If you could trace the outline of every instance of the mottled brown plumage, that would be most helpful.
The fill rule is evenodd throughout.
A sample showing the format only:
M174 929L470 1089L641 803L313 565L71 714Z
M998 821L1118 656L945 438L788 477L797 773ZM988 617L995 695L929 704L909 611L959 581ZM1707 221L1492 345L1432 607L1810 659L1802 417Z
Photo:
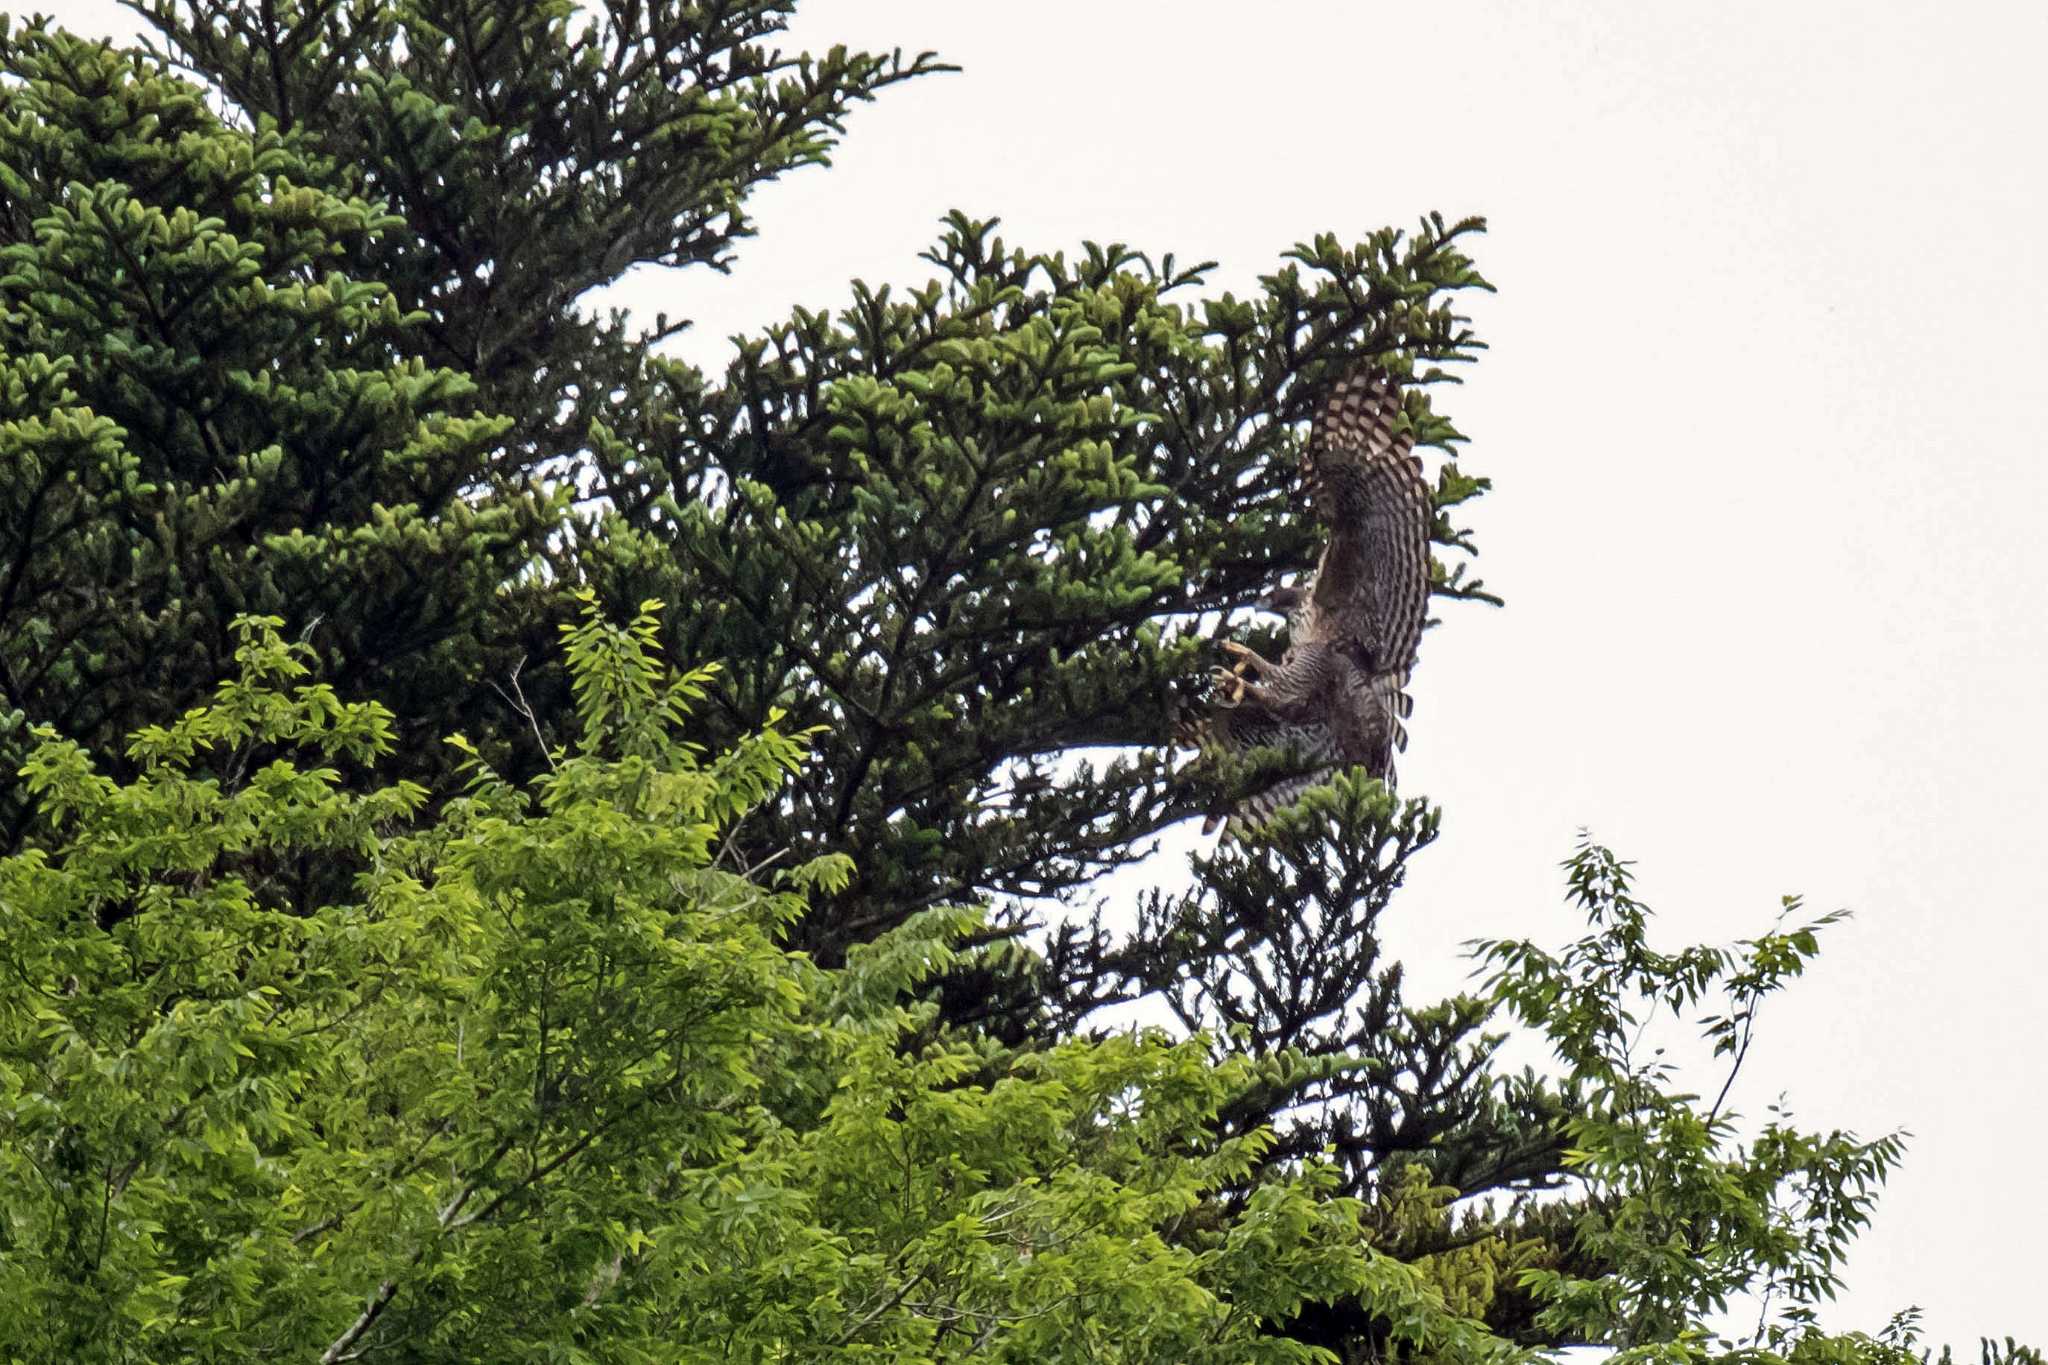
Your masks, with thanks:
M1328 537L1309 590L1278 589L1267 604L1289 609L1289 646L1277 665L1234 641L1223 646L1241 660L1236 671L1220 675L1218 706L1208 724L1207 742L1228 753L1270 745L1291 751L1307 770L1253 795L1229 814L1232 828L1264 819L1342 766L1358 766L1392 784L1395 752L1405 746L1406 688L1426 619L1430 576L1431 496L1409 432L1400 428L1400 389L1378 370L1360 369L1337 382L1314 418L1303 466L1305 487Z

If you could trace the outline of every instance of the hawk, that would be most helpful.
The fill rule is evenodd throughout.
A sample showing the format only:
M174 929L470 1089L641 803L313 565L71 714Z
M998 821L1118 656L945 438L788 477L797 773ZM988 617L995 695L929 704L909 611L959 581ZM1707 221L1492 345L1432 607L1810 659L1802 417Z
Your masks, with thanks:
M1368 366L1337 381L1313 419L1303 464L1304 484L1328 538L1308 588L1277 588L1260 605L1289 613L1288 647L1277 664L1232 640L1222 646L1240 660L1234 670L1218 672L1217 708L1207 725L1209 743L1227 753L1269 746L1291 751L1308 770L1255 793L1227 815L1233 830L1261 821L1343 766L1358 766L1392 784L1395 752L1405 747L1406 688L1426 619L1430 581L1429 539L1434 505L1409 431L1400 428L1402 390L1383 373ZM1227 816L1217 813L1204 826L1210 833Z

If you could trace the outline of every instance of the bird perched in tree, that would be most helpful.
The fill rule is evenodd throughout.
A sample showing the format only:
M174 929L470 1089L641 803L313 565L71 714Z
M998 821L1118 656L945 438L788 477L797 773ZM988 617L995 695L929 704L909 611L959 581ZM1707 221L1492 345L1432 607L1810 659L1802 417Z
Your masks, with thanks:
M1278 664L1233 640L1222 647L1240 660L1234 670L1218 670L1216 705L1206 727L1206 741L1227 754L1270 745L1296 755L1297 771L1206 822L1207 833L1228 817L1233 829L1263 820L1344 766L1358 766L1392 784L1394 751L1405 747L1406 689L1426 617L1430 580L1429 537L1434 505L1409 431L1401 427L1402 391L1383 372L1364 367L1338 380L1316 413L1303 463L1304 483L1328 538L1309 587L1275 589L1261 605L1289 613L1289 645Z

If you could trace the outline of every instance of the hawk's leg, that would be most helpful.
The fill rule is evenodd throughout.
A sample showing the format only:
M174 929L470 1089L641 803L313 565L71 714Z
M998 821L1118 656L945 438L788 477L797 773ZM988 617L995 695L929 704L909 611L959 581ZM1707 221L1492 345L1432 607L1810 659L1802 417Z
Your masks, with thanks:
M1239 705L1249 696L1272 709L1281 709L1281 704L1268 690L1249 680L1254 671L1262 677L1282 676L1286 670L1285 664L1276 664L1249 647L1235 641L1225 640L1219 642L1224 651L1236 657L1237 661L1228 672L1219 669L1215 672L1231 706Z
M1248 647L1236 641L1226 640L1219 642L1226 653L1237 656L1237 661L1230 670L1230 675L1234 681L1230 688L1233 702L1242 701L1244 694L1244 679L1255 670L1262 676L1278 674L1281 670L1281 665L1276 665Z
M1239 705L1248 701L1260 707L1280 721L1297 724L1314 722L1322 717L1324 705L1315 692L1279 691L1268 685L1238 677L1236 681L1236 696L1230 705Z
M1254 668L1263 673L1277 673L1280 668L1249 648L1235 641L1225 640L1220 642L1222 650L1238 657L1238 662L1228 670L1219 668L1212 671L1212 678L1221 693L1222 705L1233 706L1240 704L1246 695L1247 676Z
M1280 672L1280 666L1273 663L1242 643L1232 640L1224 640L1219 643L1225 652L1237 656L1239 661L1232 671L1241 676L1251 669L1263 674Z

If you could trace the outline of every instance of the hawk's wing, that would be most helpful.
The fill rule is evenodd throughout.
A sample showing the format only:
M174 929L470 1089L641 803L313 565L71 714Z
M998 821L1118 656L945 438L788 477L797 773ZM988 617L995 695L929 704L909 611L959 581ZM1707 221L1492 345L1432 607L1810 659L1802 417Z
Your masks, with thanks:
M1391 780L1393 751L1406 747L1403 721L1411 709L1406 690L1427 616L1431 565L1429 541L1434 506L1420 460L1413 453L1413 435L1401 422L1403 403L1400 389L1386 374L1366 367L1338 381L1316 414L1304 460L1305 480L1317 514L1329 535L1312 590L1314 628L1321 637L1356 661L1364 684L1343 689L1346 703L1362 710L1346 722L1332 721L1346 741L1347 758Z

